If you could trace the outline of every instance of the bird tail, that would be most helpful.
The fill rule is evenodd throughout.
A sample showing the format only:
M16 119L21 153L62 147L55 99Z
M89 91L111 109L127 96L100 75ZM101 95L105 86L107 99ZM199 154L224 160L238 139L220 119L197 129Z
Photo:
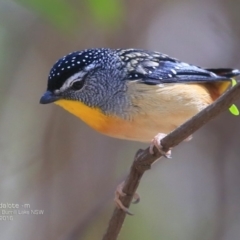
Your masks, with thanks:
M229 79L234 77L240 75L240 70L236 69L226 68L220 68L216 69L205 69L207 70L216 74L216 75L224 77Z
M219 76L224 78L223 79L222 81L214 82L210 83L213 89L213 98L215 99L217 98L225 92L231 85L231 79L239 75L240 75L240 70L236 69L224 68L221 68L217 69L205 69L207 70L214 73Z

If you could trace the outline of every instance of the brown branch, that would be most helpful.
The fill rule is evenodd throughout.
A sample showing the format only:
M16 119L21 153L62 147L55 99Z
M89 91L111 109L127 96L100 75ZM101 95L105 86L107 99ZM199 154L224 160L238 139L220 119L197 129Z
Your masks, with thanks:
M240 96L240 82L237 85L229 90L219 98L219 99L189 120L183 124L175 130L167 135L161 142L164 151L167 152L171 148L177 145L188 137L216 116L229 108L233 102L237 100ZM136 191L142 177L145 171L151 168L151 164L162 156L154 147L154 155L149 154L149 148L144 150L140 150L136 153L134 161L131 167L130 172L126 180L123 188L123 192L126 193L126 196L120 198L124 206L129 207L132 201L133 195ZM121 229L123 223L126 216L126 213L120 209L116 208L115 209L109 223L108 228L102 240L116 240Z

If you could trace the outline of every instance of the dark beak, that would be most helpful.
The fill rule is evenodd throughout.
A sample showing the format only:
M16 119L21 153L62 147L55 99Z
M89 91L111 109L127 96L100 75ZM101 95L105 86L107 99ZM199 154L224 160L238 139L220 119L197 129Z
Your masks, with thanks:
M60 96L55 96L52 92L48 91L46 91L43 96L42 96L40 100L40 104L46 104L54 102L60 99Z

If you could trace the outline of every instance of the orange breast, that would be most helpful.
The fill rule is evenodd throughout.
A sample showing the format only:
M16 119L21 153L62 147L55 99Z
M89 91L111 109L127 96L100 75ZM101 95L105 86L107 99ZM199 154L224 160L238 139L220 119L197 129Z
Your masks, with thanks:
M55 102L55 104L56 104L62 107L66 110L73 114L81 119L93 128L97 130L101 129L102 126L105 125L107 120L106 115L104 115L100 109L96 108L92 108L87 106L81 102L77 101L69 100L63 100L63 99Z
M93 108L89 107L82 103L78 101L66 100L59 100L55 102L55 103L63 108L81 119L94 129L102 133L113 137L127 139L137 140L138 137L136 132L139 132L139 126L135 125L136 122L129 121L113 115L114 116L105 115L101 110L97 108Z
M220 87L206 84L164 84L164 86L152 86L130 82L128 85L128 92L126 93L129 97L130 106L127 110L130 114L126 120L123 116L110 115L106 115L98 108L91 108L78 101L65 100L61 100L54 102L81 119L96 130L102 133L113 137L138 141L147 142L151 140L157 133L168 133L173 130L207 106L212 103L215 98L221 93L216 90Z

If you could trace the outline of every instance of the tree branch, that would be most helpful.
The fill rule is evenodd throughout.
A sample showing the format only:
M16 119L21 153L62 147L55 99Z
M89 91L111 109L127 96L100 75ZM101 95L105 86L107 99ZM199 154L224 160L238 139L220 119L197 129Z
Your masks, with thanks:
M233 102L237 100L240 96L240 82L237 85L229 90L225 93L212 104L183 124L175 130L167 135L161 142L163 149L166 153L170 148L174 147L184 140L216 116L229 108ZM126 193L126 196L120 198L124 206L129 207L131 203L133 196L136 191L142 177L145 171L151 168L151 164L153 163L162 156L158 150L154 147L154 155L149 154L149 148L144 150L140 150L136 153L134 161L131 167L129 175L128 175L123 188L123 192ZM121 229L123 223L126 216L126 213L120 209L116 208L115 209L109 223L108 228L102 240L116 240Z

